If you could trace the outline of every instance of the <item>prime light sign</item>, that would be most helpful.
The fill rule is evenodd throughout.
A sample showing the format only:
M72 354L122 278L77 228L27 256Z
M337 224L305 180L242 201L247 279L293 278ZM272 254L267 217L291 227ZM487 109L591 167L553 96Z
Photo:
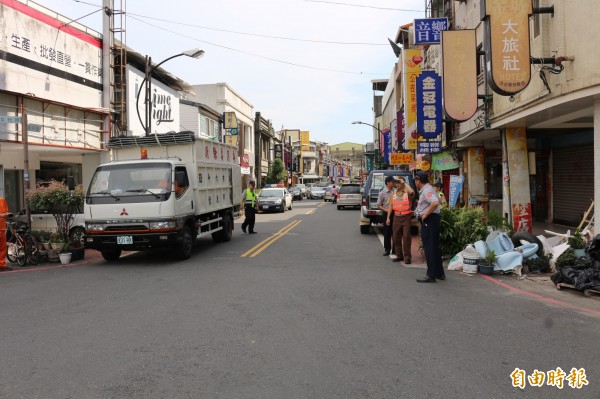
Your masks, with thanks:
M481 0L481 16L485 23L485 44L488 81L493 91L501 95L511 96L520 92L528 85L531 75L530 61L529 18L533 13L531 0Z
M100 36L84 32L52 16L18 1L0 0L0 9L2 24L2 34L0 40L0 68L3 74L0 84L0 90L29 94L38 98L86 107L99 108L102 104L102 46Z
M151 133L166 133L172 131L180 131L179 93L175 90L152 78L151 91L151 101L148 105L151 121L150 125ZM145 74L129 65L127 67L127 74L129 105L132 111L128 113L128 127L132 135L145 135L145 131L138 117L138 113L143 120L146 110L144 86L140 86L144 80Z

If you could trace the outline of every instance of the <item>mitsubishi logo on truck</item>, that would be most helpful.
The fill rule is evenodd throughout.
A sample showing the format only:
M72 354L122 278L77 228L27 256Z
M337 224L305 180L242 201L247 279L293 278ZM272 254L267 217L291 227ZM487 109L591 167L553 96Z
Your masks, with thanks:
M120 214L120 216L128 216L128 214L125 208L123 208Z

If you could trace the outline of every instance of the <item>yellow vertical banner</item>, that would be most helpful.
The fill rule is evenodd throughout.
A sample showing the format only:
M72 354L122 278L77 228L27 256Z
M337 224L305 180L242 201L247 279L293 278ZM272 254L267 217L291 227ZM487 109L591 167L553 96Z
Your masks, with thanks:
M404 109L405 131L405 137L404 148L408 150L416 150L418 137L417 132L417 114L416 109L417 105L416 96L416 80L422 71L423 53L422 49L408 49L403 51L403 59L404 77L403 81L404 95Z
M302 150L305 151L309 151L310 149L310 135L309 131L301 131L301 140Z

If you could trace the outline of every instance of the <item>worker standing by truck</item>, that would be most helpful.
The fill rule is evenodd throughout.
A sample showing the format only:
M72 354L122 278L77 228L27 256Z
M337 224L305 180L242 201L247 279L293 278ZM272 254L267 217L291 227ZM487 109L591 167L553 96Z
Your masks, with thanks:
M5 218L11 215L8 208L6 201L4 197L0 197L0 271L8 271L13 270L6 266L6 256L7 248L6 231L7 227Z
M249 187L243 192L242 199L244 203L245 215L245 219L242 225L242 230L245 234L248 226L248 234L257 234L254 230L256 210L257 210L257 200L255 190L255 184L254 180L249 182Z

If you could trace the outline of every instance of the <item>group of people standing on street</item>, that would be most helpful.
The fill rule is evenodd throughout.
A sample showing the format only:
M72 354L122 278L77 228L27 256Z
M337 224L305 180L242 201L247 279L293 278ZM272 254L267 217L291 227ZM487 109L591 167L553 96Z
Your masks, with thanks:
M393 262L403 262L410 265L412 261L411 246L411 223L413 212L411 205L416 194L403 176L388 176L385 180L385 187L380 191L377 203L377 207L384 212L386 219L384 230L384 256L389 256L393 249L396 256ZM421 237L427 265L427 273L425 277L416 280L420 283L433 283L437 280L445 280L445 276L439 242L441 225L440 212L442 205L445 206L445 199L441 193L441 183L436 183L436 188L429 184L429 175L425 172L419 171L415 173L414 181L419 193L419 198L415 213L421 226Z

